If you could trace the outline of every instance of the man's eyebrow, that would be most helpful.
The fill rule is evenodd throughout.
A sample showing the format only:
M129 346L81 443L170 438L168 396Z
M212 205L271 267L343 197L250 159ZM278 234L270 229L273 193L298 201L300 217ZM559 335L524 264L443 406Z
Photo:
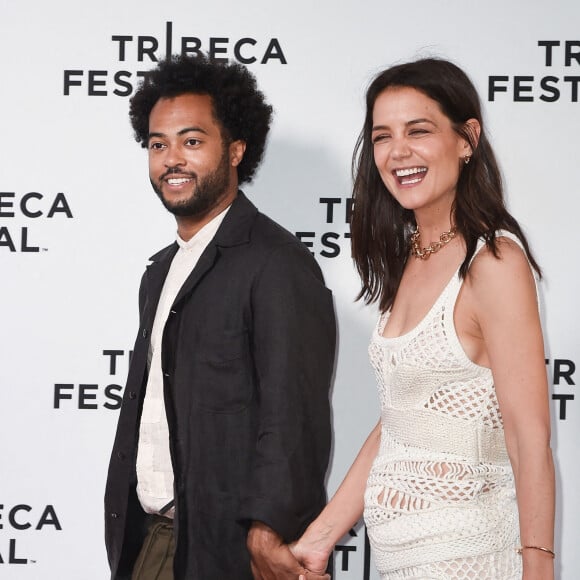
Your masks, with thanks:
M197 126L192 126L194 127L187 127L183 129L178 132L178 135L183 135L189 132L200 132L207 135L207 131L202 128Z
M200 127L196 126L186 127L177 132L178 137L190 132L198 132L208 135L207 131ZM165 133L159 132L150 132L148 135L149 140L151 137L163 138L167 136Z

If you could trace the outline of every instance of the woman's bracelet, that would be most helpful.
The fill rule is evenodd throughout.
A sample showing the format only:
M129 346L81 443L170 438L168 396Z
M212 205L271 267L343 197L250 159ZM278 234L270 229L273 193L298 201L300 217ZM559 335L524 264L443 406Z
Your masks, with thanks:
M522 546L518 548L517 547L516 552L521 555L523 551L523 550L528 549L538 550L544 552L548 554L553 558L555 558L555 554L553 550L544 547L536 546Z

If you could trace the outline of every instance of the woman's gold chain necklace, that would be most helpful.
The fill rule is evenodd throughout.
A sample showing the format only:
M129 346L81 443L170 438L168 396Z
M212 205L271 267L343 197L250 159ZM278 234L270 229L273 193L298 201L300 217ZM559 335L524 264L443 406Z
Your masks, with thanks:
M458 228L454 227L449 230L442 233L439 238L439 241L430 243L428 246L421 248L421 240L419 227L411 236L411 253L415 258L425 260L429 258L432 254L437 252L451 241L456 235Z

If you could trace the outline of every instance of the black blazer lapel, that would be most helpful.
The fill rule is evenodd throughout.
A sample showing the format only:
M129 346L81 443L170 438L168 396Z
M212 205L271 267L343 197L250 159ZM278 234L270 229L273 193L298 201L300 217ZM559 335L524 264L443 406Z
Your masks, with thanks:
M192 292L198 283L215 264L220 255L220 248L232 247L249 242L252 225L258 212L255 207L240 190L236 197L218 230L200 257L196 265L178 293L172 306L177 307L182 299Z
M200 257L196 265L180 289L174 301L173 306L176 307L182 299L188 295L195 287L203 277L214 265L219 253L217 247L214 242L210 242Z
M173 243L150 258L151 262L147 267L146 278L147 292L146 290L147 301L143 309L143 325L150 331L152 327L160 295L172 261L178 250L178 243Z

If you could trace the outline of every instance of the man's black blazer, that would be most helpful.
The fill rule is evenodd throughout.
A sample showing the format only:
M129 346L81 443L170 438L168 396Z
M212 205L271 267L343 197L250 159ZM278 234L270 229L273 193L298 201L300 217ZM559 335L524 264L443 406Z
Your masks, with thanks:
M176 298L164 330L162 348L165 402L170 432L170 447L175 479L176 531L175 580L243 580L252 578L245 544L248 524L256 519L272 527L287 541L295 540L323 507L326 499L324 483L331 442L329 392L334 366L336 331L331 291L326 288L319 267L307 248L286 230L260 213L240 191L218 230ZM140 287L140 326L132 357L109 468L105 498L106 544L113 580L128 579L143 538L144 516L136 496L136 458L140 414L146 383L149 340L159 296L177 245L173 244L152 257Z

